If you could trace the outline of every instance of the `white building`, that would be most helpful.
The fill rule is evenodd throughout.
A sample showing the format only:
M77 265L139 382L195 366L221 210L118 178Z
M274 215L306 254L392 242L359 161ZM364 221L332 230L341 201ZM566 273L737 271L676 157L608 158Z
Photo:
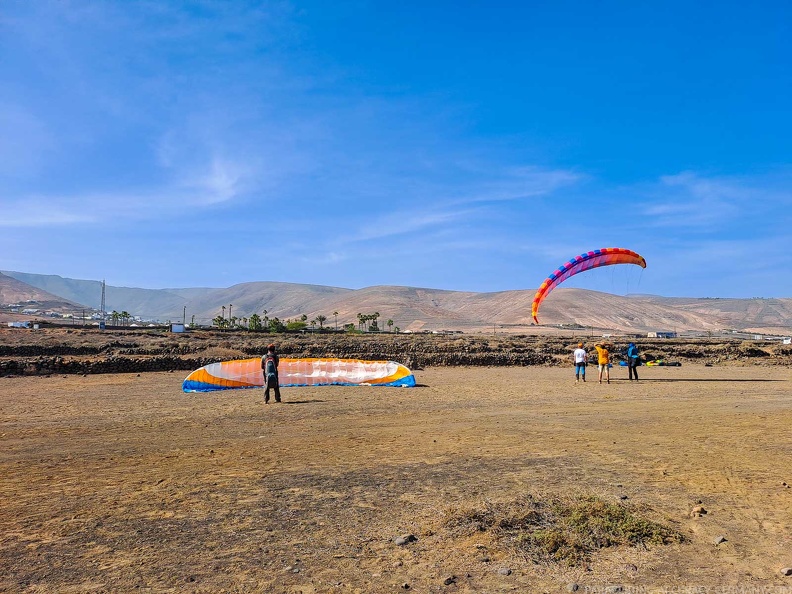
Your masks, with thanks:
M649 332L647 335L648 338L677 338L677 332L667 331L656 331L654 332Z

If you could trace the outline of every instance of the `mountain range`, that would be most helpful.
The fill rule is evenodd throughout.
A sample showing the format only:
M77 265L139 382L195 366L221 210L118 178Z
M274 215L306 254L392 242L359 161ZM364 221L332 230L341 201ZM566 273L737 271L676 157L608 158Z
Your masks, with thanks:
M82 306L78 303L74 302L51 293L41 288L0 273L0 304L18 304L25 307L26 302L36 302L36 308L56 311L69 310L73 310Z
M152 289L105 286L106 311L125 311L145 319L182 321L210 324L212 319L220 315L242 318L256 313L285 320L307 315L309 320L321 315L326 317L325 325L331 327L357 322L357 313L380 313L380 328L390 319L402 330L457 330L472 332L497 329L516 332L532 331L531 306L535 291L525 290L482 293L384 285L355 289L303 284L261 281L237 284L226 288L184 288ZM538 320L545 326L570 325L624 332L668 331L687 332L716 332L727 329L768 334L792 334L792 299L677 298L648 295L623 296L574 288L558 288L542 305ZM82 307L99 309L101 304L101 282L10 271L0 271L0 304L14 303L30 299L45 303L54 311L73 311Z

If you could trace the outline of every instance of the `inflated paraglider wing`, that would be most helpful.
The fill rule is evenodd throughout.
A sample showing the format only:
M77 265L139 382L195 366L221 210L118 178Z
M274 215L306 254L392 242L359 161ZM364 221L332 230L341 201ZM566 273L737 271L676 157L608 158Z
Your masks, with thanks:
M307 358L299 359L281 358L279 368L279 383L281 387L335 385L362 385L404 387L414 387L416 383L413 373L405 366L393 361L371 361L351 359L321 358ZM261 358L244 359L213 363L193 371L183 382L183 392L204 392L220 390L263 387L265 381L261 368Z
M645 259L634 251L622 248L603 248L582 254L572 259L561 266L545 280L536 292L532 305L532 314L534 321L538 323L537 315L540 304L554 288L570 277L584 271L603 266L619 264L635 264L645 268L646 264Z

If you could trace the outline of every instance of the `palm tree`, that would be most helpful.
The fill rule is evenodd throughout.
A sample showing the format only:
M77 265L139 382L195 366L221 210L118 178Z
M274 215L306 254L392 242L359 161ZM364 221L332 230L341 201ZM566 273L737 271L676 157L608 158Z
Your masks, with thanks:
M122 311L120 315L124 324L125 325L126 325L131 316L130 315L128 312L124 311Z
M362 327L365 320L364 319L364 315L361 313L357 313L357 317L359 321L359 329L362 330Z
M225 317L224 316L226 307L223 304L222 309L222 314L221 314L223 319L225 319Z
M118 324L118 320L119 322L120 315L117 311L113 310L111 314L111 318L113 321L113 323L116 327Z
M320 315L316 317L316 321L318 321L321 329L323 328L323 322L327 320L326 316L322 315Z
M335 318L335 329L337 332L338 328L338 324L337 319L339 313L338 311L334 311L333 314Z
M391 329L392 329L393 324L394 326L394 322L392 319L388 319L386 323L390 330Z

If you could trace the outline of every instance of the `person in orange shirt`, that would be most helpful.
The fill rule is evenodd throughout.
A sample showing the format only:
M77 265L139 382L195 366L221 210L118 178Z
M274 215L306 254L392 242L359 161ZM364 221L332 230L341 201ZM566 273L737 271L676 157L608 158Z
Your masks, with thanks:
M607 383L609 384L609 352L607 343L598 343L594 345L598 355L598 375L599 383L602 383L603 371L604 371Z

